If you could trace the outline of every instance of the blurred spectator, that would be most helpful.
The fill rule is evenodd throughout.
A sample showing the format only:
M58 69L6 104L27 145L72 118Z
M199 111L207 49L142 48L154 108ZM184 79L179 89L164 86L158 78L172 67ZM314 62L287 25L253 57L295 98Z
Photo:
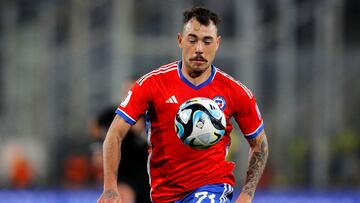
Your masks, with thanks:
M350 186L355 186L359 184L360 180L360 164L359 160L360 152L360 138L358 134L354 131L350 129L345 130L335 137L330 144L332 149L331 164L330 173L332 178L330 183L334 186L339 186L343 185Z
M21 148L18 146L14 146L11 150L10 167L10 181L11 187L18 188L26 188L30 186L31 186L32 178L32 171L31 166L29 162Z
M123 139L121 162L119 167L118 182L120 193L127 202L133 202L134 198L139 203L145 203L150 202L149 195L150 187L149 189L148 177L146 169L147 159L147 148L145 132L145 125L143 120L139 120L136 125L132 126L124 140ZM103 173L102 172L102 143L105 137L107 131L115 115L116 106L111 106L113 107L106 108L99 116L91 128L91 137L94 142L92 143L90 147L92 151L92 160L93 176L98 184L102 184Z
M62 183L65 187L70 188L79 188L84 186L88 184L88 181L90 177L90 173L88 172L90 167L90 164L87 156L82 154L68 154L64 160L63 171Z

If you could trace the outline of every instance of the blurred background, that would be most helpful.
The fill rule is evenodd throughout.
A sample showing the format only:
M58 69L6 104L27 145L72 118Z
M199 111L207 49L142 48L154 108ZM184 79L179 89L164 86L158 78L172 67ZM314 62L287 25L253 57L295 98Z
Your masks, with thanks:
M124 85L129 79L144 74L161 65L180 59L180 51L177 46L176 35L182 29L182 12L194 5L203 5L217 12L223 20L219 27L222 43L214 64L248 86L255 94L264 119L270 145L270 158L255 202L321 202L325 198L324 202L360 202L360 107L360 45L360 0L277 0L273 1L257 0L189 0L185 1L163 0L0 0L0 189L0 203L5 196L9 201L23 196L36 197L38 202L73 202L94 202L101 192L102 185L97 169L93 167L94 127L105 108L119 104L128 87ZM245 176L248 146L237 128L234 133L230 158L238 163L235 173L239 175L237 186L241 186ZM39 200L38 193L45 194L46 198ZM67 197L57 201L59 193ZM300 199L308 197L313 200Z

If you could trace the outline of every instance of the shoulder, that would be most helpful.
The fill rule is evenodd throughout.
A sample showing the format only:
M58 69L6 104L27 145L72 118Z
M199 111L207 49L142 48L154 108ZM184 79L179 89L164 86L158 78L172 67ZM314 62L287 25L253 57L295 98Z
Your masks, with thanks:
M252 92L242 83L223 71L217 68L216 76L218 80L222 82L227 85L230 89L236 93L236 95L241 95L250 98L254 97L253 96Z
M172 74L174 71L177 72L178 65L178 61L176 61L165 65L163 65L156 69L146 74L139 78L136 82L137 85L141 86L144 84L149 83L149 81L153 81L155 78L155 80L160 77L166 77Z

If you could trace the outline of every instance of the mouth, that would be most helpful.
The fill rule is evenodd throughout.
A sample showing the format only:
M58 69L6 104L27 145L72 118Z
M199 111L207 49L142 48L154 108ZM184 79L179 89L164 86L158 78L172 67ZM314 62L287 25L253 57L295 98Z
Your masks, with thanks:
M192 58L189 60L197 65L201 65L207 63L207 60L201 56L197 56L197 57Z

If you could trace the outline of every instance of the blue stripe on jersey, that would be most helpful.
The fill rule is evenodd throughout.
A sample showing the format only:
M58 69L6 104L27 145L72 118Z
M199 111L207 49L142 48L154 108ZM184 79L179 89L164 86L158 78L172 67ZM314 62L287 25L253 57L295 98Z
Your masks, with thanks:
M133 125L137 122L136 121L126 114L126 113L119 109L118 109L114 112L116 113L125 120L125 121L131 125Z
M264 129L264 125L263 122L262 122L258 129L254 132L250 134L246 135L245 134L246 139L252 139L258 136L263 129Z
M186 79L181 70L182 66L182 61L180 60L178 64L178 72L181 80L183 81L192 88L196 90L197 90L206 85L210 83L213 79L215 75L216 71L216 67L213 65L211 65L212 71L210 76L207 80L202 83L198 85L195 85L190 82L190 81Z

